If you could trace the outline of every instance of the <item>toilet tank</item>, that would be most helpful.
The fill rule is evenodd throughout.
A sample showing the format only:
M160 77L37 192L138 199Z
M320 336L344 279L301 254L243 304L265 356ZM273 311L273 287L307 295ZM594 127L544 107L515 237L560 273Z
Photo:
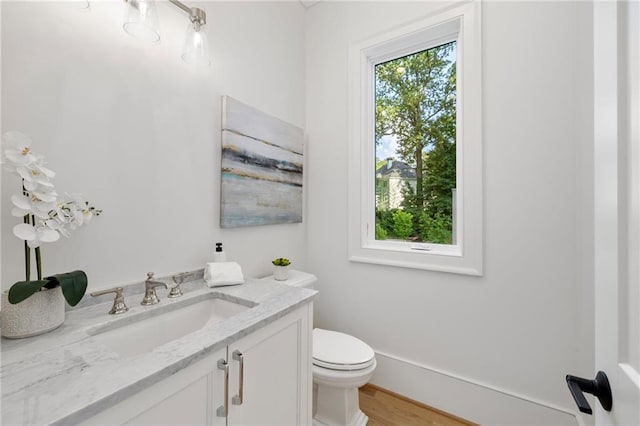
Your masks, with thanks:
M314 289L314 286L317 280L316 276L312 274L296 270L289 270L288 275L288 279L284 281L279 281L275 280L273 276L269 276L261 279L266 280L281 284L289 285L291 286L303 288Z

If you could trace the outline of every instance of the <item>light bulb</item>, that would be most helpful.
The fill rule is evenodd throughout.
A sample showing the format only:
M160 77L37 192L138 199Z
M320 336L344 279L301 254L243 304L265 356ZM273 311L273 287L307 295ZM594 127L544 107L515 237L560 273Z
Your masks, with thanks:
M189 23L185 40L182 51L182 59L189 64L206 67L210 65L210 56L208 40L207 36L202 27L198 22Z
M127 0L125 7L125 16L123 24L123 29L129 34L133 36L147 41L156 42L160 40L160 35L158 17L155 2L154 0Z

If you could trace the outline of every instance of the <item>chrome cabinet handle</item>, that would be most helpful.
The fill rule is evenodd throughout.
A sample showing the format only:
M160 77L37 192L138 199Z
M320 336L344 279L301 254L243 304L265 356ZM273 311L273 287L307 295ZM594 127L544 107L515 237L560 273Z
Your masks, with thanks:
M220 358L217 362L217 368L224 371L224 401L223 405L217 408L216 413L217 417L228 417L228 408L229 386L229 366L226 360Z
M232 403L235 405L242 405L243 401L243 389L244 363L244 359L243 355L240 351L236 350L232 353L233 360L239 361L240 365L239 376L239 394L234 396L232 399Z

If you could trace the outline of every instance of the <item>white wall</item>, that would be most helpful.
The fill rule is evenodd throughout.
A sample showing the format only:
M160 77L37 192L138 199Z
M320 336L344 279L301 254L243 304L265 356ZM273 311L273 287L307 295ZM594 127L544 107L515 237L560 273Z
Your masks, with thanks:
M347 259L347 63L349 43L423 16L442 2L320 2L306 12L297 2L211 2L199 5L207 11L214 66L206 72L191 69L180 61L179 54L187 20L177 8L159 1L162 43L150 46L121 31L121 2L93 2L91 12L81 12L67 3L2 2L2 130L18 129L30 135L57 175L55 182L59 190L82 193L105 214L67 239L44 247L45 274L81 268L89 274L91 289L143 278L151 269L159 275L201 267L209 258L215 241L223 241L230 259L238 260L249 276L269 273L271 257L291 256L295 266L318 274L320 294L316 304L317 325L353 333L378 350L379 368L373 382L482 424L575 424L574 407L563 380L566 373L593 377L593 338L591 254L591 166L590 7L570 2L485 2L483 12L484 40L485 274L482 278L351 263ZM220 95L224 93L308 130L307 224L219 230ZM6 175L2 178L2 288L23 277L21 243L11 235L12 219L8 199L19 183Z
M180 51L189 19L182 11L167 2L157 2L162 36L160 43L150 44L133 38L122 31L123 1L92 2L89 13L74 8L70 2L2 2L2 130L20 130L33 138L35 152L45 155L50 167L58 173L54 181L59 191L79 192L104 211L102 216L72 234L71 238L43 247L45 275L77 269L86 270L92 289L144 279L147 271L155 271L157 276L202 267L211 257L215 241L223 241L229 260L239 261L249 277L269 274L272 257L289 256L298 269L306 266L306 223L227 230L219 229L220 141L220 96L226 94L303 128L305 122L304 83L304 8L297 2L188 2L206 10L213 65L208 71L196 70L181 62ZM23 278L22 245L10 232L17 219L10 216L10 195L19 189L18 179L5 173L2 182L2 288Z
M572 2L488 2L483 5L483 86L485 249L485 274L482 278L348 262L347 252L347 198L347 193L348 98L348 52L349 44L422 17L443 2L320 2L307 13L307 131L309 135L309 269L318 275L320 294L316 304L316 325L348 332L365 340L378 352L379 368L372 382L423 402L484 424L576 424L575 409L564 380L566 373L593 376L593 333L590 222L591 154L591 6Z

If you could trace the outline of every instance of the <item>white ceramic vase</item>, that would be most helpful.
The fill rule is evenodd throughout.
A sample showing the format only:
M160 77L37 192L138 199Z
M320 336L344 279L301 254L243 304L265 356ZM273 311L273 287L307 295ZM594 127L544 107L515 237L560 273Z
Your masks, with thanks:
M24 338L41 334L48 332L62 325L65 319L65 300L60 285L52 289L43 289L18 304L11 304L8 300L8 291L2 293L0 317L1 319L0 328L2 336L7 338L14 339Z
M278 281L286 281L288 278L289 265L285 266L275 266L274 275L274 279Z

